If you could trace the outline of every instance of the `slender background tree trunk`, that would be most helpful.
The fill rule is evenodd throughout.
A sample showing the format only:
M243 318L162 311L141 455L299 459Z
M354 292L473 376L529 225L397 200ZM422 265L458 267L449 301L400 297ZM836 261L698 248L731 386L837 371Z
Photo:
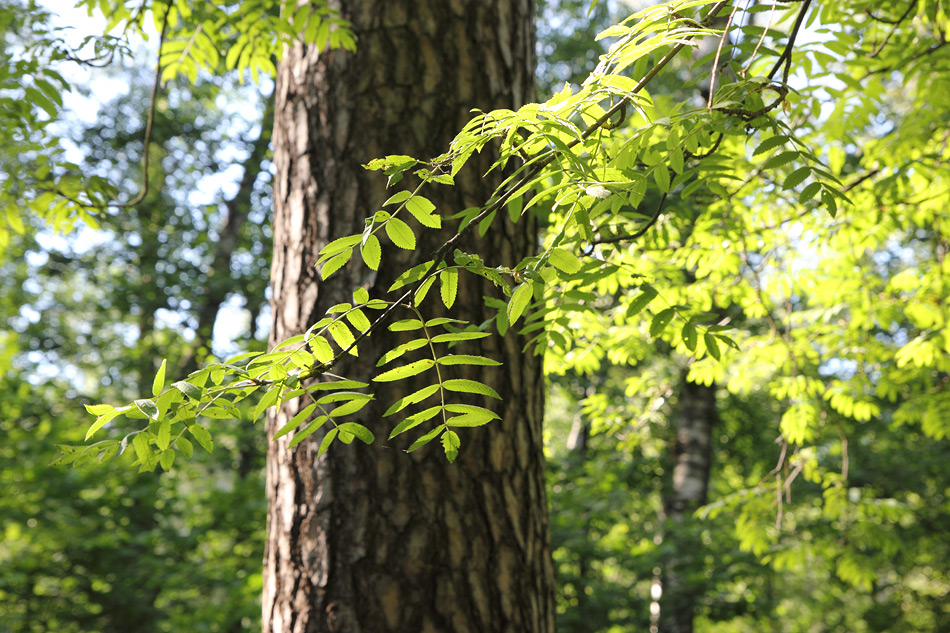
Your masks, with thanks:
M336 444L318 460L320 431L291 451L286 438L269 444L267 475L269 510L263 613L264 633L321 632L550 632L554 625L554 579L549 545L542 451L543 381L539 359L522 355L523 340L510 333L505 339L491 338L479 351L506 363L476 376L500 392L505 402L494 405L504 420L462 434L462 451L455 465L448 465L437 442L411 455L404 453L407 441L385 441L396 420L379 417L392 401L432 381L425 375L375 390L379 399L357 416L378 435L373 447ZM362 232L364 220L386 200L385 177L360 167L372 158L398 153L428 158L443 152L456 131L471 117L470 108L516 107L533 98L533 0L348 0L341 8L359 38L357 54L298 46L282 61L278 72L274 141L273 343L303 331L335 303L347 301L358 284L380 297L398 272L427 259L448 234L422 233L416 253L386 248L378 276L354 260L324 283L313 266L321 247L338 236ZM492 161L488 150L456 178L456 187L429 188L426 194L445 216L484 202L498 180L480 178ZM500 218L486 237L465 245L509 266L535 250L536 234L530 222L513 225ZM366 382L372 377L377 356L403 339L380 330L360 349L360 357L341 363L334 371ZM479 323L490 316L482 306L482 296L497 291L469 279L450 315ZM268 420L269 436L304 404L290 402ZM422 308L435 309L437 293Z
M692 513L707 502L708 488L712 454L711 436L718 417L716 410L715 385L707 386L686 381L684 376L679 390L677 410L674 415L676 437L672 447L673 467L671 491L664 497L664 513L668 521L664 539L671 542L674 551L663 568L659 624L659 631L663 633L692 633L697 602L703 592L689 576L702 569L702 543L698 536Z

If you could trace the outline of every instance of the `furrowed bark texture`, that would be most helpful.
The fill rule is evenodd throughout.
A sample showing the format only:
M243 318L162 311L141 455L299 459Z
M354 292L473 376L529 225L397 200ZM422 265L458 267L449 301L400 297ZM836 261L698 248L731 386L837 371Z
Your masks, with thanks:
M318 460L322 429L292 450L286 437L269 444L267 475L269 510L263 613L264 633L322 632L550 632L554 625L554 583L548 536L541 433L543 386L540 362L520 352L525 340L510 334L482 345L458 346L453 353L480 353L504 362L504 366L448 376L478 378L495 388L505 399L500 405L460 395L456 401L492 406L504 418L485 427L461 430L462 448L456 464L448 464L437 441L412 454L404 453L408 443L433 426L428 425L388 442L389 431L408 411L385 419L380 417L391 402L436 380L429 372L408 380L374 385L377 400L352 418L375 431L374 446L335 444ZM336 303L347 302L358 284L381 298L398 273L428 258L451 233L422 229L408 217L419 239L415 253L385 246L379 274L360 264L358 256L324 283L313 266L322 247L334 238L356 233L394 190L416 185L410 177L388 192L383 175L360 167L373 158L399 153L428 159L445 151L452 137L472 115L470 109L514 108L533 98L533 0L349 0L340 7L359 38L357 54L298 46L279 64L274 138L275 204L272 343L302 332ZM443 217L485 202L498 180L481 178L492 161L488 150L456 177L456 187L428 186L425 191ZM471 238L463 248L497 264L512 265L534 250L537 236L530 222L514 225L499 217L485 238ZM340 363L333 372L370 383L380 353L420 334L380 331L360 346L360 356ZM482 305L482 295L499 295L491 286L463 275L458 300L449 315L479 323L491 316ZM287 404L268 419L268 437L308 402ZM426 318L441 315L437 286L423 305ZM395 318L412 318L408 309Z
M702 545L691 514L707 501L712 452L711 434L717 420L715 385L707 386L689 382L684 379L680 388L678 407L674 417L676 434L673 455L672 491L664 498L664 512L669 521L669 531L663 538L676 549L663 569L659 630L663 633L692 633L695 611L702 591L689 576L702 565Z

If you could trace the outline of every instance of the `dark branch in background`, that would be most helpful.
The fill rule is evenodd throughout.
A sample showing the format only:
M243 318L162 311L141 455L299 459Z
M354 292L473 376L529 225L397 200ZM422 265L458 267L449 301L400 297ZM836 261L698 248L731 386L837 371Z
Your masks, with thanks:
M908 9L901 17L895 20L888 18L881 17L876 15L869 9L864 12L873 20L887 24L896 25L900 24L906 17L912 9L917 4L917 0L912 0Z
M917 0L914 0L909 3L907 10L894 22L890 22L893 26L881 42L874 50L867 54L867 58L874 58L882 51L903 21L907 18L916 5Z
M875 176L882 170L878 168L870 171L863 175L859 177L855 180L842 188L842 192L846 192L856 187L865 181Z
M626 241L630 241L635 240L643 236L658 220L662 212L668 193L664 193L659 202L656 210L651 218L639 229L635 233L594 240L590 245L608 244Z
M811 0L804 0L796 21L789 35L788 41L784 50L767 76L769 79L773 79L776 73L784 61L785 67L783 73L783 82L787 84L790 73L794 44L805 16L811 4Z

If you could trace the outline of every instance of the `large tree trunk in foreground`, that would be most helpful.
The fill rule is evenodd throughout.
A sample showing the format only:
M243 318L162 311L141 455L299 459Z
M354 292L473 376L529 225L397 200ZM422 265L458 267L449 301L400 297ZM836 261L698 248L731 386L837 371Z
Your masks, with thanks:
M433 381L427 374L376 389L377 400L354 417L377 433L374 446L336 444L318 460L321 431L290 451L287 437L269 444L267 479L269 509L263 614L264 633L321 632L552 632L554 609L553 566L550 559L541 434L543 383L539 361L520 352L524 341L510 334L504 339L493 337L478 352L506 363L477 375L505 398L496 408L504 420L462 432L461 454L453 466L447 463L437 442L409 455L406 441L385 441L398 416L380 418L390 402ZM416 253L386 248L378 275L362 266L357 257L324 283L313 268L320 248L335 237L362 232L364 222L394 190L385 191L385 177L360 167L372 158L399 153L428 158L442 153L474 108L516 107L533 98L533 0L348 0L341 9L359 38L357 54L297 46L279 66L274 140L275 204L272 343L302 332L335 303L349 301L357 284L380 297L400 271L428 258L447 235L422 231ZM481 179L491 161L488 150L456 177L456 187L431 186L425 191L444 217L485 201L498 180ZM499 219L486 237L466 244L499 264L512 265L535 249L536 235L528 222L514 226ZM361 345L359 358L340 363L333 371L368 383L379 354L402 340L382 329ZM469 279L450 315L477 323L491 316L482 306L482 296L497 291ZM268 436L305 404L291 402L268 420ZM434 310L439 295L434 289L422 310Z
M715 385L708 386L692 383L684 379L679 390L677 410L674 415L676 437L672 446L673 468L671 489L664 499L664 513L667 519L667 532L664 537L675 549L663 569L659 624L660 633L692 633L694 617L698 599L703 595L692 578L702 566L703 548L692 513L707 502L712 453L712 432L717 420Z

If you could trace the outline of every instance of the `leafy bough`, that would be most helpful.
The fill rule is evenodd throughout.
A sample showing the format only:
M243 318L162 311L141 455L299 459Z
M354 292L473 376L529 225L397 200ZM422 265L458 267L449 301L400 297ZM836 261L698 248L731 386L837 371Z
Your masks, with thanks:
M330 373L346 354L358 355L360 342L380 327L420 335L382 354L379 368L420 349L428 355L383 371L372 379L378 383L394 382L423 373L434 376L433 383L401 398L390 406L384 416L407 415L393 426L390 439L438 419L409 446L411 452L439 437L447 459L455 460L461 443L456 428L480 426L499 417L487 408L453 402L453 393L500 397L488 386L475 380L444 378L442 368L454 365L494 366L501 363L480 355L442 353L445 346L489 336L492 323L500 336L522 319L535 351L570 347L570 313L597 312L596 295L586 291L630 264L611 262L613 255L631 246L657 224L670 194L685 198L701 189L728 200L728 183L753 157L773 151L755 175L799 165L784 181L788 190L811 178L800 194L803 204L822 192L822 203L833 213L841 185L771 112L788 91L769 77L750 77L719 88L720 100L698 110L677 106L661 117L643 89L693 38L721 34L708 26L727 2L717 2L700 22L681 17L682 12L712 1L678 1L641 12L602 34L619 38L590 77L575 93L569 86L544 103L477 114L454 139L446 153L428 162L400 154L371 161L365 168L384 172L391 188L411 172L421 183L412 190L398 190L367 221L363 233L336 239L324 247L316 264L325 280L358 255L364 266L377 271L381 265L383 236L399 248L414 250L418 241L409 216L427 229L440 229L444 219L424 193L426 187L454 185L454 177L472 155L496 141L500 154L491 169L512 171L484 205L460 212L458 230L425 262L402 273L388 291L395 299L370 298L366 289L356 288L351 303L338 304L304 333L287 340L267 354L243 354L201 369L165 389L165 363L154 380L152 397L119 407L103 404L86 407L97 417L86 439L120 416L149 421L120 440L108 440L87 446L64 448L63 462L111 458L132 444L141 469L170 468L177 450L190 456L193 441L210 451L213 439L197 418L240 418L239 403L251 396L261 396L251 414L255 420L270 407L302 396L308 402L274 434L277 438L292 435L291 447L329 424L318 451L322 454L336 441L373 443L375 436L365 425L345 420L372 400L369 384ZM472 229L484 233L501 211L515 221L543 202L555 224L540 254L528 257L512 268L490 265L479 254L460 251L460 239ZM736 347L722 323L708 323L711 315L669 302L650 319L649 334L657 338L676 319L682 320L681 341L692 354L719 357L721 344ZM454 306L462 273L488 278L503 295L486 299L496 318L480 326L450 318L426 319L423 304L436 283L446 310ZM662 293L633 269L629 274L641 292L626 299L626 318L633 319ZM724 136L766 136L751 156L726 153L721 147ZM651 214L640 210L651 190L660 200ZM762 106L761 92L773 90L779 97L770 106ZM408 311L412 317L396 321L398 311ZM646 67L651 54L659 58L652 69ZM437 395L437 405L423 405Z

